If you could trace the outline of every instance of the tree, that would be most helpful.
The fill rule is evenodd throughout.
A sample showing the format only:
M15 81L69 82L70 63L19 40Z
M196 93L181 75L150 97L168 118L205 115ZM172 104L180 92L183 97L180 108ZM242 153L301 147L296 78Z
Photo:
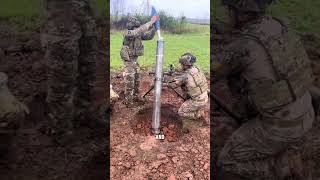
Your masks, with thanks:
M126 0L111 0L110 3L110 14L116 19L114 20L118 20L119 16L124 14L125 12L126 4Z

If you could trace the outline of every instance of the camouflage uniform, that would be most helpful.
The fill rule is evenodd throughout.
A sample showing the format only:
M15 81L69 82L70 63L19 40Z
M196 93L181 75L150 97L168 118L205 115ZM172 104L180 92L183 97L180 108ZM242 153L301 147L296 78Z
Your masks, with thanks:
M72 128L72 122L75 117L81 117L88 114L93 106L93 89L95 80L96 62L97 38L95 21L93 17L88 0L69 0L65 1L59 0L47 0L47 6L48 18L45 31L42 35L42 42L46 52L45 56L47 60L47 70L48 80L47 84L48 88L47 101L49 108L49 115L52 120L53 126L56 132L65 132Z
M226 47L226 49L221 58L213 62L213 68L217 79L225 78L229 79L239 79L240 84L233 86L232 81L229 81L231 88L239 88L234 91L239 93L247 105L258 112L259 115L245 123L230 137L219 156L219 167L226 172L250 179L275 179L277 175L275 166L277 162L274 156L290 148L297 148L301 140L305 134L312 126L315 114L312 105L311 98L308 88L311 87L313 79L310 61L302 44L297 36L280 21L265 15L250 23L244 26L239 37Z
M144 53L144 47L141 40L152 40L155 34L155 29L152 22L149 22L141 26L139 22L134 18L130 17L128 24L128 30L124 33L123 46L120 52L120 56L124 63L123 75L125 83L125 97L127 103L133 103L134 99L138 99L140 79L140 67L137 61L139 56L142 56ZM134 26L138 28L135 29L129 26ZM131 25L132 21L135 25Z
M204 118L205 112L205 107L207 106L208 102L208 87L206 78L204 74L199 68L191 66L191 68L187 69L180 75L174 78L173 81L168 84L171 88L181 87L187 99L181 106L178 111L178 114L182 117L192 119L197 119Z

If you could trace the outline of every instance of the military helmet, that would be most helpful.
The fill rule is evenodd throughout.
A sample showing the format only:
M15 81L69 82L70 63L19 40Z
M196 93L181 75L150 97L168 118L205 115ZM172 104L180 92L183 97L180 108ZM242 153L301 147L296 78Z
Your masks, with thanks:
M190 53L186 53L182 55L179 60L179 63L184 64L182 65L192 66L194 62L195 64L196 60L196 57Z
M133 29L141 26L141 24L137 18L132 16L129 16L128 19L126 26L127 26L127 29L132 30Z
M230 6L240 11L245 12L255 12L257 13L264 12L266 8L273 0L222 0L223 5Z

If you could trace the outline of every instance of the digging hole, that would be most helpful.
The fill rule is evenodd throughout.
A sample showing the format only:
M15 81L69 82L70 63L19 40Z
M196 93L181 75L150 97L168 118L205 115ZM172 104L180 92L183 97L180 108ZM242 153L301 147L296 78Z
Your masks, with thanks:
M161 107L161 123L160 121L161 127L160 131L161 130L165 136L165 139L170 142L177 141L178 138L182 136L183 132L182 131L182 121L178 115L177 113L177 109L175 106L167 104L163 104ZM134 116L131 126L133 130L133 132L137 134L148 135L152 135L151 131L152 125L151 126L152 121L153 109L153 104L148 104L142 109L137 112Z

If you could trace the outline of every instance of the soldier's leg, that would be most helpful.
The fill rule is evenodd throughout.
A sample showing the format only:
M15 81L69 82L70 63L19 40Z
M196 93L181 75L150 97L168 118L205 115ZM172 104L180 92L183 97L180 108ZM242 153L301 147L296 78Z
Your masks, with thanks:
M78 78L77 82L78 84L77 95L75 100L77 108L77 118L84 118L89 121L88 117L91 115L97 115L96 108L94 103L95 101L95 96L94 89L96 78L96 63L97 41L97 37L95 21L88 11L89 11L87 6L85 6L78 10L82 13L81 19L82 25L82 32L83 30L82 36L79 41L80 52L79 59L78 74Z
M186 100L181 106L178 111L179 116L182 117L197 120L203 118L205 114L206 101L201 102L197 102L192 100Z
M54 131L59 134L66 132L72 128L72 122L74 115L74 110L73 99L75 91L75 87L77 67L77 52L65 46L64 42L57 42L53 44L49 48L46 53L46 58L48 61L48 70L47 68L48 78L47 82L48 90L47 99L49 110L49 116L52 120L53 126Z
M74 21L71 16L66 15L71 6L71 3L51 1L53 2L48 3L48 21L46 26L47 34L44 34L43 38L44 46L46 47L47 73L48 78L47 81L47 101L49 109L49 116L52 122L53 129L58 136L71 130L72 126L71 122L72 122L74 115L74 107L73 103L78 64L77 59L79 55L78 41L81 35L80 27ZM66 13L62 17L62 13Z
M194 126L196 122L197 127L198 126L204 125L198 123L204 123L201 121L197 121L202 118L201 117L202 113L201 112L201 106L197 106L200 105L191 100L186 100L181 106L178 111L179 116L182 117L183 121L183 130L188 133L188 129ZM196 121L193 120L198 120Z
M179 116L187 119L196 119L197 114L197 110L195 110L193 106L193 102L192 100L188 100L184 102L181 106L178 111Z
M140 66L137 61L137 60L135 61L136 63L134 67L135 69L134 84L134 99L140 100L139 99L139 95L140 79Z
M266 133L259 125L256 120L252 120L242 126L236 131L233 134L227 142L219 155L218 164L219 168L225 173L228 173L236 175L240 177L251 179L274 179L276 176L276 172L275 168L276 162L274 156L285 149L288 145L286 143L274 141L268 138Z
M125 99L125 103L130 104L134 103L133 102L134 92L134 88L135 70L135 66L133 62L129 62L125 61L124 64L123 74L125 86L125 93L124 91Z

